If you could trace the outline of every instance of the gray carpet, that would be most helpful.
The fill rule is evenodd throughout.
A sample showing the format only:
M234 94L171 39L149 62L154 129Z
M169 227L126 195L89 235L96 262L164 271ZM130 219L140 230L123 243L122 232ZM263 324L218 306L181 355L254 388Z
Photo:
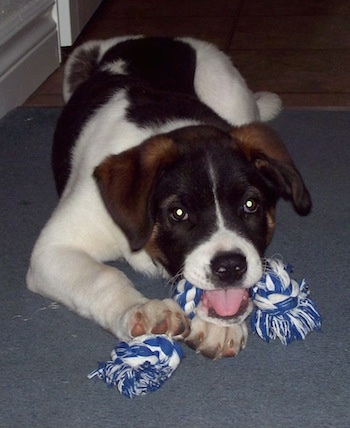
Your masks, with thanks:
M272 124L282 135L305 178L314 200L313 214L306 218L299 218L286 203L279 204L277 232L268 254L278 253L295 266L294 277L307 277L314 300L323 317L322 332L312 334L304 341L284 347L279 343L266 344L257 337L250 334L247 349L234 359L210 361L184 347L186 357L172 378L157 392L131 400L124 397L100 381L88 380L86 376L96 365L97 361L107 359L115 343L114 337L89 321L78 317L61 306L57 307L47 300L26 290L24 280L31 249L38 234L56 203L56 196L49 166L51 140L59 109L16 109L0 121L1 211L0 282L1 300L0 349L1 363L0 386L0 427L176 427L188 425L194 427L285 427L350 427L350 288L349 284L350 188L349 170L350 160L350 112L285 112ZM169 292L160 281L155 284L130 272L143 291L151 297L162 292L165 297Z

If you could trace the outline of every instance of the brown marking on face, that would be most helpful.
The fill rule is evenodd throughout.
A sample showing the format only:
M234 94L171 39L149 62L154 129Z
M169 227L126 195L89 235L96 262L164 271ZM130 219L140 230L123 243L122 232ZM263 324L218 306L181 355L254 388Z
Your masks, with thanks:
M150 255L152 259L156 260L162 263L163 266L166 266L168 260L166 256L157 243L157 239L159 232L160 225L156 222L154 225L152 232L149 239L146 244L145 247L146 252ZM159 208L164 209L170 205L170 203L177 200L177 195L169 195L166 199L162 201Z
M110 156L95 169L94 176L99 187L101 195L106 207L114 221L121 227L128 239L132 250L141 249L149 239L154 225L150 202L155 183L164 168L175 160L178 155L177 148L171 139L164 136L156 136L146 141L142 144L119 154Z
M267 215L267 224L268 230L266 240L266 244L269 245L272 239L274 233L275 227L275 207L270 208L266 213Z
M159 225L156 223L153 228L151 235L144 248L145 250L153 260L157 261L163 265L163 266L167 266L168 262L168 260L166 256L158 245L157 242L157 238Z

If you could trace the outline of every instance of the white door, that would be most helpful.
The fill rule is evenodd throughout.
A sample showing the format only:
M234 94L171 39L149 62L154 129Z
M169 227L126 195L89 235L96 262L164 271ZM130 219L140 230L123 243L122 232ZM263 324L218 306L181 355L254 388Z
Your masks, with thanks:
M84 27L103 0L56 0L57 4L57 9L58 29L60 41L60 45L63 47L72 45Z

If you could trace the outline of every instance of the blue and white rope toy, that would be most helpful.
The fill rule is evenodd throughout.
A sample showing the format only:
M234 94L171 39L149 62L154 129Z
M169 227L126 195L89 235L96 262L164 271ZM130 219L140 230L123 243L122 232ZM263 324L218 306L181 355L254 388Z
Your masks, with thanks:
M279 338L285 346L297 339L305 339L308 333L321 328L321 318L312 300L308 298L309 292L307 285L304 278L300 283L290 278L293 268L289 265L284 265L282 261L277 259L267 259L263 276L251 290L251 297L257 308L251 318L251 327L253 332L258 334L262 339L269 343L271 339Z
M181 279L177 284L176 288L174 292L173 298L179 305L184 312L188 317L189 319L193 319L196 314L196 308L200 302L203 294L203 290L193 286L192 284L185 279Z
M164 382L170 377L179 364L184 355L181 346L166 335L144 335L135 339L128 343L124 342L120 342L112 352L111 356L112 360L99 364L99 367L88 375L89 380L96 376L110 386L117 386L118 390L125 396L131 398L151 392L161 387Z
M280 259L266 259L263 277L251 289L251 298L256 307L251 319L251 327L253 332L267 342L278 337L285 346L296 339L304 339L308 333L321 328L321 318L314 304L308 297L309 293L308 288L304 279L299 283L289 277L292 270L291 265L284 265ZM96 377L103 380L110 386L116 386L123 395L130 398L157 390L173 374L183 358L183 352L181 346L175 341L165 335L143 335L128 343L120 342L112 352L111 361L100 363L98 368L88 375L89 379ZM191 320L196 314L196 309L202 298L203 290L196 288L183 278L178 283L173 297Z

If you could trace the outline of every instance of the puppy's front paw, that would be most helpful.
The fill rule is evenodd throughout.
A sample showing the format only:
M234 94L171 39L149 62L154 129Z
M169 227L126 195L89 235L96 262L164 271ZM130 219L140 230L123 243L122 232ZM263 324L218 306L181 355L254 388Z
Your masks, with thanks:
M233 324L227 327L217 325L204 320L197 316L193 318L191 325L191 333L186 339L187 344L198 352L209 358L214 359L222 357L233 357L237 355L240 350L245 348L247 340L248 334L247 326L244 322L240 324Z
M128 327L129 336L136 337L145 334L166 334L172 337L181 338L187 337L190 331L190 323L188 319L181 309L174 300L170 299L158 300L154 299L148 301L145 303L132 308L126 315Z

